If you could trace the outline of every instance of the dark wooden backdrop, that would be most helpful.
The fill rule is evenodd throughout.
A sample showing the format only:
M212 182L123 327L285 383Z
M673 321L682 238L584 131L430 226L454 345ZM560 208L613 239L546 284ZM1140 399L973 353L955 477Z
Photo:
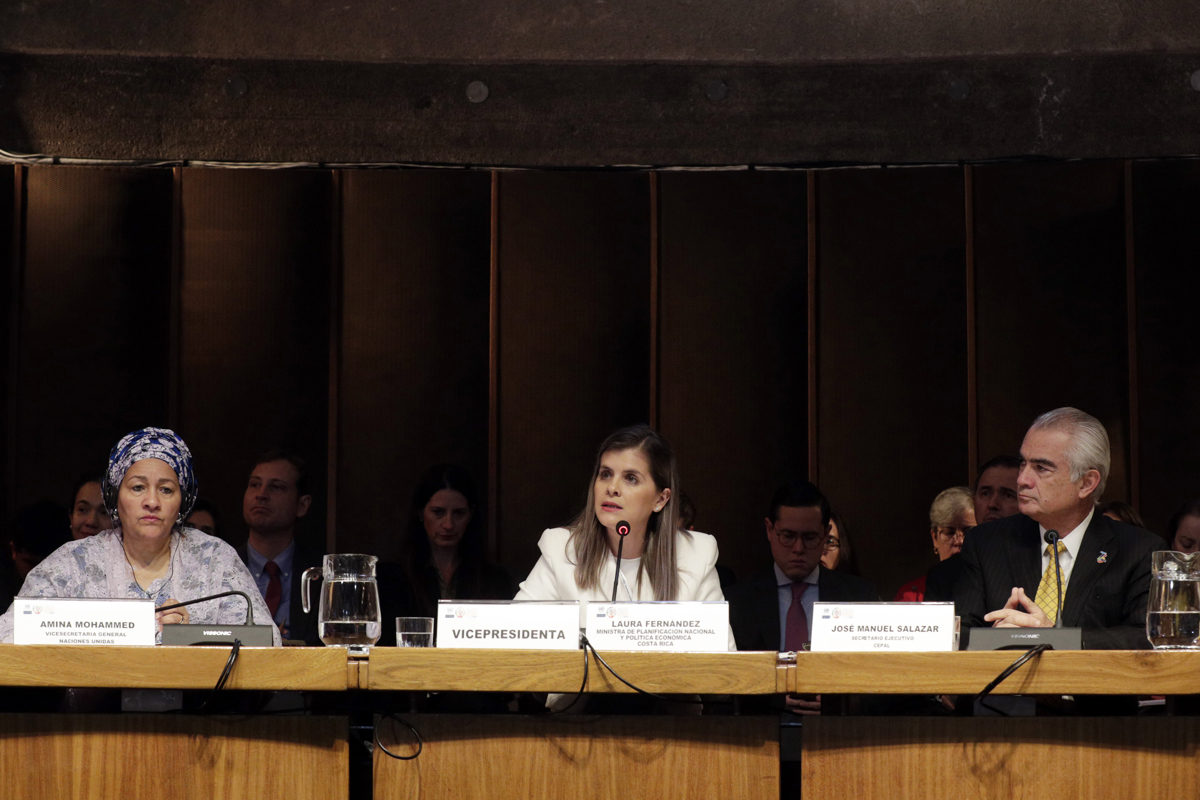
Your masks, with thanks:
M77 475L97 469L119 435L148 423L173 425L193 447L204 492L223 511L230 540L243 538L240 497L254 454L278 444L301 452L312 466L317 503L304 533L335 548L395 557L412 485L429 464L450 460L466 465L484 491L492 552L520 576L532 565L541 529L566 522L581 508L596 444L616 426L648 420L676 444L684 487L698 507L697 528L719 537L723 561L744 576L769 563L761 519L774 483L810 475L825 489L853 535L864 572L887 594L931 565L926 509L938 490L971 481L977 462L1016 448L1035 414L1062 404L1078 405L1106 422L1115 447L1109 498L1129 499L1158 530L1177 503L1200 493L1200 354L1193 307L1200 285L1200 169L1194 161L1104 161L838 170L507 172L459 170L247 170L0 167L0 263L3 267L4 517L21 503L47 496L64 502Z

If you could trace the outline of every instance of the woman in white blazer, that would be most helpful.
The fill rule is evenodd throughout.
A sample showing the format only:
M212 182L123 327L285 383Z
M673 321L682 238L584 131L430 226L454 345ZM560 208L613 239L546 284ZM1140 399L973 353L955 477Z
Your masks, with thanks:
M618 601L675 600L683 601L724 600L715 566L718 555L716 540L710 535L681 529L674 493L679 481L673 453L667 441L649 426L637 426L616 431L599 448L584 509L569 527L546 529L539 542L541 557L520 588L515 600L611 600L615 580ZM629 531L622 548L621 575L616 572L619 521L628 523ZM581 627L585 627L584 607L580 605Z

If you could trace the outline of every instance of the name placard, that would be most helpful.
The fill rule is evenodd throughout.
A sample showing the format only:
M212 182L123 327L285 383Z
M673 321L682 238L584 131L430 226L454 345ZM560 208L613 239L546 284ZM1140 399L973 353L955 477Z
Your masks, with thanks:
M724 652L729 650L729 618L728 603L721 601L649 601L645 602L588 602L586 610L586 634L590 643L598 650L714 652Z
M811 650L829 652L893 651L901 652L921 652L950 651L954 649L954 603L839 603L817 602L813 606L813 627L811 633Z
M579 601L524 601L520 602L439 600L436 628L436 647L441 648L546 649L575 650L579 649Z
M14 644L98 645L155 645L155 606L151 599L93 599L38 597L17 597L14 601Z

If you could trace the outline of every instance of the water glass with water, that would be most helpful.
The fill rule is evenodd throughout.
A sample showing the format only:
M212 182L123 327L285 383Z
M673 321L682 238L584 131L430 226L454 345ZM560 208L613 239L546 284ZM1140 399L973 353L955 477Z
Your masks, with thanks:
M396 617L396 643L398 647L433 647L433 641L434 619L421 617Z

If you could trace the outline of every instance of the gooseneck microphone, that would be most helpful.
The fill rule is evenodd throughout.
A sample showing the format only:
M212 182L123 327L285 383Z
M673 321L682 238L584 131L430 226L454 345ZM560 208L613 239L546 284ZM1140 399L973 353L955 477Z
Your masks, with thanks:
M246 602L247 608L246 625L254 625L253 618L253 608L249 596L244 592L237 590L232 590L212 595L167 605L161 606L155 609L157 611L163 611L176 609L198 603L221 598L233 595L240 595Z
M1059 562L1059 556L1057 544L1060 540L1059 534L1053 530L1047 530L1044 536L1044 541L1051 547L1053 560L1055 567L1055 574L1057 586L1057 606L1056 619L1054 627L1060 628L1063 627L1062 620L1062 606L1063 602L1062 589L1062 577Z
M617 596L618 584L621 572L621 563L624 539L630 532L630 524L626 521L622 520L617 523L616 530L619 536L618 550L616 556L616 573L614 577L614 583L612 597L612 602L616 602Z

